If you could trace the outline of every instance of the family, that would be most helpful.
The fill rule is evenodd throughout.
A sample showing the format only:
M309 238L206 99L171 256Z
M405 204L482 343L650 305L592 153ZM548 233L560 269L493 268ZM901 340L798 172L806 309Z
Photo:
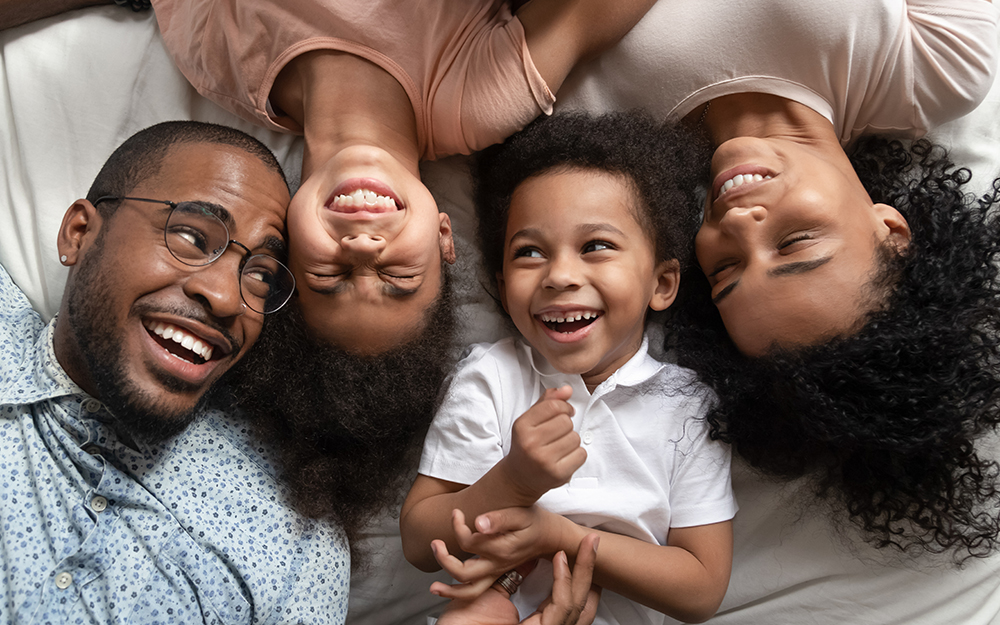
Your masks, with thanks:
M46 324L5 269L0 269L0 554L3 580L0 623L340 623L359 618L347 603L377 571L359 538L378 515L398 515L402 567L446 572L454 581L423 586L443 601L428 618L441 623L1000 623L1000 178L973 194L969 172L922 134L975 109L997 74L999 10L988 0L695 1L501 0L348 3L335 0L153 0L151 9L171 59L199 93L249 123L305 137L301 171L286 172L267 145L237 129L211 123L165 120L127 138L63 216L57 239L59 261L70 272L58 314ZM508 322L506 339L461 345L456 300L458 255L452 219L420 176L422 161L469 154L483 288ZM95 1L0 5L0 27L7 29ZM149 2L114 0L125 9L150 10Z

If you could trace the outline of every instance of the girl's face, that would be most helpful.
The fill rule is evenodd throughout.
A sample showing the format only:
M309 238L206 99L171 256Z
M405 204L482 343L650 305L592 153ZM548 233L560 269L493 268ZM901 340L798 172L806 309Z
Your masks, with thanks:
M679 280L679 267L676 260L657 262L651 237L642 228L634 216L640 200L623 178L602 171L575 169L531 177L520 184L512 196L504 243L503 269L498 278L502 304L527 342L561 372L580 374L590 390L606 379L636 353L641 344L647 309L664 310L674 301Z
M442 261L455 262L450 223L420 179L385 151L367 146L357 146L341 151L311 174L293 198L288 211L290 266L296 278L299 305L306 323L315 335L347 351L358 353L380 353L406 342L422 330L427 312L438 298L442 282Z

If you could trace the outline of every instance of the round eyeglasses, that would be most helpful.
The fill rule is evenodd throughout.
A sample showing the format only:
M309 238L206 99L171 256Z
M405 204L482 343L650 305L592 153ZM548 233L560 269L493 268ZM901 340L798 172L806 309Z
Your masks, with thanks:
M102 196L92 203L96 206L99 202L124 200L163 204L171 207L164 229L164 241L170 254L184 264L195 267L207 266L219 259L232 243L246 250L241 261L239 282L241 296L247 307L259 313L266 314L276 312L287 303L295 289L295 280L290 270L282 263L271 255L260 253L254 255L247 246L231 238L226 224L211 206L193 201L176 202L125 196Z

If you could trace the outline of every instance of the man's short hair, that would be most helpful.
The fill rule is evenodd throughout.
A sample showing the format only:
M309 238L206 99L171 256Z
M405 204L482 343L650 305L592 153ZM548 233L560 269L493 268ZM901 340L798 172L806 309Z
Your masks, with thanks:
M126 196L142 181L156 176L159 172L169 149L175 145L200 143L231 146L258 158L267 168L279 175L287 187L288 183L281 166L272 152L260 141L240 130L217 124L193 121L168 121L151 126L134 134L118 147L107 160L91 185L86 199L92 203L104 196ZM120 202L105 201L98 204L98 210L105 216L112 214Z

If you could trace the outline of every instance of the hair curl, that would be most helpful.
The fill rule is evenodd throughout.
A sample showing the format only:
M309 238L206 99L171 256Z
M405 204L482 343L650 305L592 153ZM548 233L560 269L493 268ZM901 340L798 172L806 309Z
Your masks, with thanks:
M902 255L889 247L881 250L870 288L883 295L859 332L802 349L776 350L759 359L742 356L727 335L702 272L691 269L682 281L683 295L670 339L675 345L680 363L697 371L719 398L709 417L713 436L729 442L754 467L786 478L813 475L819 496L838 500L872 545L905 550L952 551L957 560L987 555L998 546L1000 499L997 462L977 452L976 441L1000 423L1000 219L989 210L1000 204L1000 179L994 181L991 192L978 199L966 193L969 170L956 168L943 149L921 139L908 148L896 141L870 137L856 147L851 161L874 201L892 204L907 218L913 238Z
M328 519L340 525L348 538L355 568L365 560L355 545L359 531L375 514L396 503L415 466L423 436L437 407L440 389L452 363L452 344L455 330L449 274L445 270L440 297L429 313L425 331L405 345L375 356L358 356L313 339L294 304L270 316L258 341L242 363L232 372L228 386L232 400L246 413L259 438L272 444L279 454L279 472L292 489L293 505L308 517Z
M694 235L699 222L692 206L698 203L688 181L707 177L709 156L707 143L682 126L663 126L644 113L636 111L609 113L597 116L585 113L566 113L538 119L502 143L481 152L478 158L475 195L478 224L477 232L487 274L495 288L497 272L501 272L508 215L512 196L519 185L527 179L550 172L574 169L592 170L622 176L635 191L639 200L635 217L654 240L656 260L678 259L683 265L691 256Z

